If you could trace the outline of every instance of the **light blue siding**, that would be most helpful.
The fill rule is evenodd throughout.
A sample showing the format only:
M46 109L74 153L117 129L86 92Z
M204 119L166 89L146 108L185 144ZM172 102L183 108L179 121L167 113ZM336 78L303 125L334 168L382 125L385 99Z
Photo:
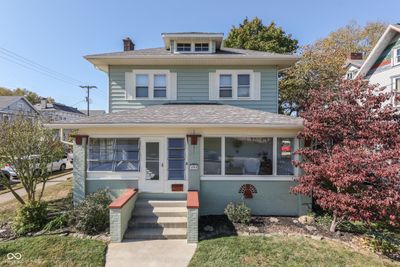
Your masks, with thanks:
M296 182L274 181L268 181L267 179L263 181L201 181L200 202L200 215L214 215L223 214L225 208L229 202L241 202L243 197L242 193L239 193L240 187L244 184L253 184L257 190L252 199L245 199L244 201L246 205L250 207L253 215L291 216L297 216L306 214L311 204L311 199L307 197L295 195L290 193L290 188L296 185Z
M109 100L110 112L115 112L134 108L138 108L150 105L162 104L168 102L164 100L125 100L125 72L133 71L131 69L168 69L172 72L177 72L177 99L171 102L209 102L209 72L214 72L218 69L251 69L261 73L261 100L221 100L217 102L248 108L251 108L276 113L278 101L277 74L277 68L274 66L253 67L249 66L215 66L211 67L203 66L193 67L189 66L173 67L173 68L157 66L109 66L109 73L110 95ZM215 99L210 102L216 102Z

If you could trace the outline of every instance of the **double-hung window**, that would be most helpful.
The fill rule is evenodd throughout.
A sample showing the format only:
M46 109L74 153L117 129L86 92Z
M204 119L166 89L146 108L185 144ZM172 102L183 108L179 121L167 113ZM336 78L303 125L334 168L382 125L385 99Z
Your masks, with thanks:
M394 48L394 65L396 65L400 64L400 48L396 48L395 50Z
M209 44L207 43L195 43L195 52L208 52L209 50Z
M155 74L154 77L154 88L153 92L154 94L154 98L164 98L167 96L166 91L167 87L166 76L165 74Z
M219 97L222 98L231 98L232 96L232 75L230 74L221 74L219 78Z
M139 138L122 138L118 139L112 138L90 138L89 144L88 163L88 171L132 171L139 172Z
M178 43L176 49L177 52L191 52L191 43Z
M250 75L248 74L238 74L238 81L237 94L238 98L245 97L250 97Z
M147 98L149 95L149 76L146 74L136 74L136 97L141 98Z

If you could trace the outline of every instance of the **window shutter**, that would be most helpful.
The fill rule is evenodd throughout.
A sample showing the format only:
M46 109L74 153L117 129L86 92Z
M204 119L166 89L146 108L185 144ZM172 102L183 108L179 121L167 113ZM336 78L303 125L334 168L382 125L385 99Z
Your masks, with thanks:
M216 73L214 72L209 72L209 100L216 100L218 99L217 94L218 96L218 92L216 84Z
M170 79L169 83L170 89L170 97L169 95L170 100L177 100L177 73L175 72L170 72L169 75Z
M135 99L135 93L134 86L135 88L134 81L134 77L135 77L133 72L126 72L125 75L125 89L126 99L131 100L131 99Z
M259 72L254 72L254 100L261 100L261 73Z

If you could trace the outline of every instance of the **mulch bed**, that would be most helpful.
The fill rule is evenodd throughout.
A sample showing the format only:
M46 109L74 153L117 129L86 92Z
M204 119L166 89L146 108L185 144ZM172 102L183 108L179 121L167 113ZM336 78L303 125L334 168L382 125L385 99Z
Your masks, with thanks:
M222 236L235 235L249 235L272 234L288 234L311 235L315 235L348 242L360 235L346 232L341 232L331 233L330 231L314 222L314 223L303 224L297 221L298 217L275 217L253 216L249 225L245 225L237 223L231 223L225 215L217 216L201 216L199 223L199 236L200 240Z

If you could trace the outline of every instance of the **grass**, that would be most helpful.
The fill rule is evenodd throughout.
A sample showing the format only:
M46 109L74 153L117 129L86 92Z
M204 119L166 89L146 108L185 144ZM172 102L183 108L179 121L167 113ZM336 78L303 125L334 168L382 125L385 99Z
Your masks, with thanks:
M272 237L254 237L226 237L202 241L198 245L196 252L189 265L190 267L205 266L210 266L214 267L221 266L371 266L400 266L399 264L379 257L369 252L361 253L339 243L328 241L319 241L301 237L284 237L280 236Z
M44 195L42 199L49 202L49 210L55 210L60 207L68 205L70 195L71 191L72 183L71 179L64 182L51 186L45 188ZM16 211L20 204L17 200L13 199L12 200L5 202L0 205L0 224L2 223L11 221L15 217ZM26 199L26 196L22 198Z
M0 266L30 266L34 267L61 266L104 266L106 249L107 245L103 242L89 239L81 239L69 237L53 236L39 236L41 237L20 238L16 240L0 243ZM22 257L20 260L12 259L11 260L7 259L7 253L20 253Z

